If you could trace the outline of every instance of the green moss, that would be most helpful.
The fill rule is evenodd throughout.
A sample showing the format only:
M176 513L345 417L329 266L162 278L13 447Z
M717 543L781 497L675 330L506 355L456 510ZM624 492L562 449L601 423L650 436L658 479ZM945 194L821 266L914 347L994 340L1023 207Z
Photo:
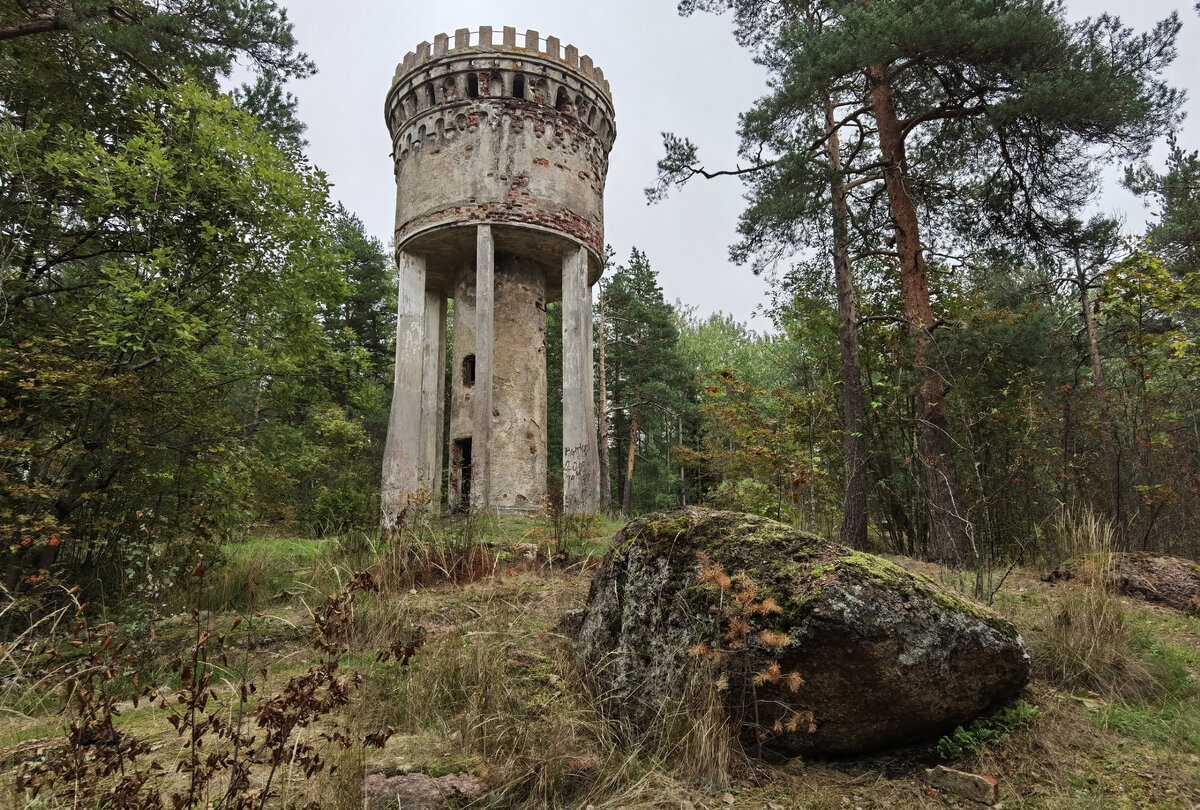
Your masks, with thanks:
M663 539L670 540L688 531L689 525L686 514L681 513L674 515L669 515L661 521L650 521L646 527L646 532L656 539Z
M1018 634L1013 624L932 580L875 555L850 550L767 518L734 512L689 509L646 516L630 523L619 536L623 541L615 553L623 553L635 545L652 555L672 558L671 575L663 590L677 595L672 612L702 612L721 598L716 588L698 582L699 563L693 564L698 550L703 550L731 576L744 574L756 584L760 598L773 597L785 610L784 616L772 621L773 629L785 631L805 621L813 603L825 595L832 582L857 584L898 594L907 599L927 600L945 610L973 617L1012 637Z
M833 561L831 568L854 580L865 580L878 586L890 589L898 588L914 580L914 576L905 569L883 558L857 551L852 551L845 556Z
M798 540L807 545L814 545L820 542L819 538L798 531L784 524L743 513L688 509L651 515L631 522L622 532L626 541L639 540L649 549L661 551L677 551L680 538L686 538L685 551L692 554L696 548L704 548L715 560L722 561L729 557L743 556L746 550L795 545Z
M1012 635L1017 635L1015 626L978 604L937 583L929 577L911 572L898 565L880 557L853 550L847 555L832 562L831 569L837 571L842 579L862 582L886 590L906 592L931 601L944 610L962 613L983 621Z

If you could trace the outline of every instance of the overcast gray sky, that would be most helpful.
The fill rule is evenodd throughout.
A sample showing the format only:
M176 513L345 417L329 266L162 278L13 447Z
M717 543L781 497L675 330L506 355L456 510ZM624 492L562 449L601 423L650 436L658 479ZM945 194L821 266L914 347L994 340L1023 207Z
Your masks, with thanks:
M420 42L462 27L512 25L521 33L530 28L573 44L592 57L611 82L618 129L606 187L606 238L623 262L634 245L646 252L668 299L696 306L701 314L720 310L748 322L764 299L766 282L728 261L727 252L743 202L740 183L733 179L694 183L662 203L647 207L642 189L652 182L664 130L692 137L709 166L730 166L736 161L736 116L765 91L765 74L733 40L729 17L703 14L680 18L674 0L514 0L418 2L411 0L284 0L301 46L317 62L319 74L290 88L299 98L312 160L328 174L336 197L362 218L368 231L387 244L392 234L395 194L383 104L396 64ZM1067 0L1072 18L1108 11L1141 30L1177 8L1184 22L1179 58L1169 77L1176 86L1187 87L1200 72L1200 20L1190 5L1168 0ZM1111 187L1101 203L1105 209L1125 212L1131 230L1140 230L1145 213L1131 196ZM1182 141L1190 150L1200 146L1200 104L1192 99ZM766 319L753 318L752 326L766 328Z

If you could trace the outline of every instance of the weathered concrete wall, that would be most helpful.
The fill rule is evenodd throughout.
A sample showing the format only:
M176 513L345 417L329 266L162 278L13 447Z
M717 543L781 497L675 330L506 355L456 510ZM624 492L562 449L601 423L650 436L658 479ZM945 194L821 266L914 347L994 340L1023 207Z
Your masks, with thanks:
M556 37L540 38L535 30L521 35L506 27L502 42L493 43L493 34L486 27L479 32L457 31L453 44L443 34L409 54L398 70L384 109L393 142L394 167L398 189L396 243L401 246L424 233L471 222L510 223L564 235L588 246L595 268L602 262L604 245L602 200L609 154L615 135L615 120L610 91L602 72L572 46L563 49Z
M443 463L443 437L445 397L444 393L446 342L447 299L439 292L427 289L425 295L424 347L421 399L421 467L420 488L430 495L432 506L436 509L439 505L439 495L441 491Z
M562 232L587 244L592 251L602 253L604 242L602 206L608 154L600 142L589 133L580 131L574 119L551 108L515 99L496 99L449 105L425 115L408 125L396 145L396 181L405 192L398 199L396 240L400 245L417 233L448 224L466 222L517 223Z
M545 269L520 257L499 254L496 261L495 322L492 429L490 448L490 474L489 509L501 512L537 512L546 491L547 459L547 397L545 335Z
M495 285L495 247L491 225L481 225L476 228L476 259L475 263L476 293L476 389L474 393L473 424L473 443L478 450L474 456L472 505L489 509L492 431L494 384L493 380Z
M545 354L545 268L510 254L500 254L495 261L493 377L487 488L481 486L480 478L484 448L477 429L478 394L482 381L476 338L477 321L475 268L463 269L455 288L454 329L450 427L451 451L450 503L452 510L465 506L461 500L463 469L452 457L461 452L462 440L472 439L471 505L479 507L486 488L489 510L501 512L536 512L546 491L547 458L546 454L547 392ZM471 364L468 358L474 358L475 382L469 384L463 370Z
M601 509L597 427L594 406L592 335L592 311L590 289L587 284L588 267L585 249L581 247L563 257L561 269L562 276L563 442L563 507L568 514L597 513Z
M495 33L491 26L482 26L475 33L467 29L456 29L453 43L445 33L435 36L432 46L426 41L418 45L415 51L407 53L396 69L393 79L392 95L402 98L414 84L413 77L438 63L446 61L446 57L472 53L495 56L501 58L507 55L533 61L542 61L554 68L569 67L572 73L571 79L577 82L581 79L588 88L588 97L599 96L606 100L611 113L611 90L602 70L595 66L590 56L580 54L578 48L569 44L563 49L560 38L554 36L540 37L539 32L531 29L520 35L513 27L504 27L500 42L496 41Z
M473 432L474 394L475 385L464 382L464 367L469 356L473 367L475 352L475 266L467 266L460 271L454 290L453 327L453 343L451 377L450 450L449 505L452 511L468 506L462 502L463 480L462 460L456 447L456 442L472 438Z

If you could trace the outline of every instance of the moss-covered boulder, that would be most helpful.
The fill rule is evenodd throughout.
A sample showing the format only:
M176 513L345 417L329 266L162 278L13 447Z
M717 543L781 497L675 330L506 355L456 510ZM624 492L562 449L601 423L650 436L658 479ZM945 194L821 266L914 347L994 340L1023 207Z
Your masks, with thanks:
M1146 552L1113 553L1101 552L1081 556L1067 562L1055 569L1045 580L1052 581L1076 579L1085 583L1100 583L1122 594L1147 602L1162 603L1189 614L1200 615L1200 563L1180 557Z
M785 757L810 752L853 753L913 741L950 730L1017 692L1027 681L1030 663L1019 634L1008 621L930 580L877 557L847 549L769 519L739 513L691 508L636 519L618 533L593 583L576 639L577 658L605 712L638 728L647 728L679 709L683 696L708 683L746 742Z

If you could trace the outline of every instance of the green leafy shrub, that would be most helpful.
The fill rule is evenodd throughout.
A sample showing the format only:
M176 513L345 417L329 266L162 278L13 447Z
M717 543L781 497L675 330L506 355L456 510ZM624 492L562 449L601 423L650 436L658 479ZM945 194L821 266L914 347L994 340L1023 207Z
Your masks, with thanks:
M1037 706L1022 700L1018 700L1003 709L991 715L978 718L966 727L959 726L951 734L944 736L938 741L937 750L940 757L945 760L959 760L976 753L989 744L1006 740L1013 732L1033 724L1040 715L1040 711Z

